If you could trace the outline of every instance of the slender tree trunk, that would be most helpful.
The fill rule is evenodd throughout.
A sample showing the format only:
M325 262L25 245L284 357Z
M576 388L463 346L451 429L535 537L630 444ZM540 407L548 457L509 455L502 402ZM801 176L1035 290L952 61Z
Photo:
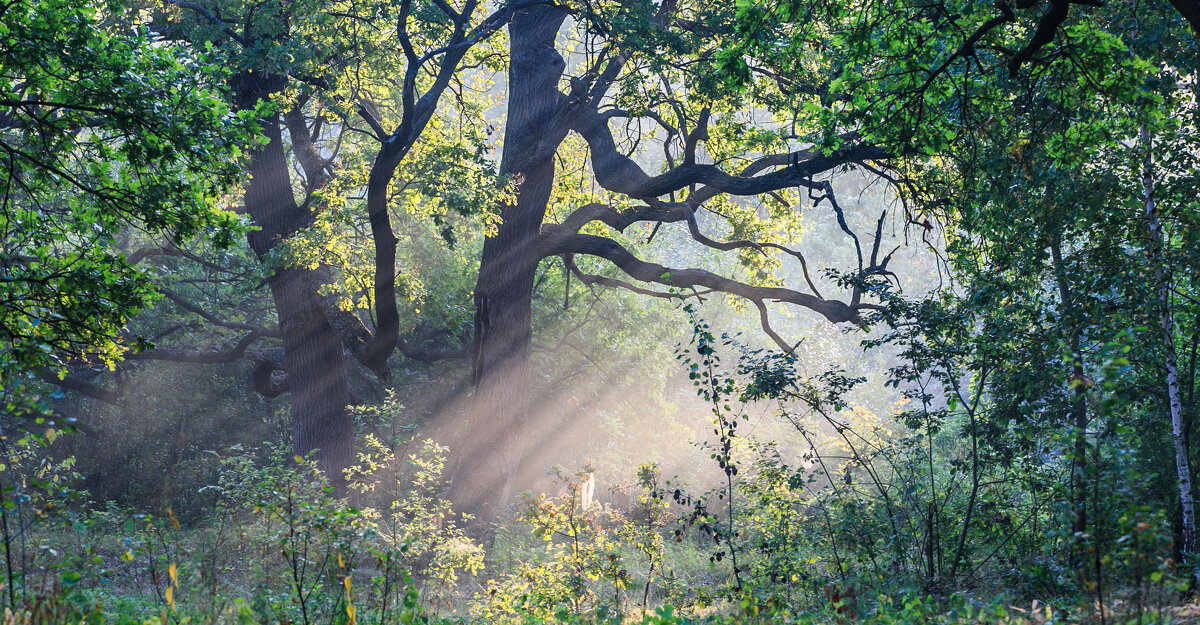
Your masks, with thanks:
M1182 386L1187 390L1187 398L1184 403L1184 447L1189 460L1189 465L1194 462L1191 442L1195 421L1196 406L1194 397L1198 342L1200 342L1200 324L1196 324L1197 320L1193 316L1193 326L1190 343L1187 372Z
M1071 404L1071 419L1074 433L1072 478L1073 508L1074 516L1072 529L1076 537L1074 564L1078 570L1082 571L1082 556L1078 548L1078 538L1088 531L1086 463L1088 417L1086 401L1087 381L1084 369L1079 326L1073 319L1075 315L1061 251L1061 243L1056 236L1051 248L1060 299L1060 316L1068 336L1068 342L1073 358L1071 379L1074 395Z
M388 210L388 189L397 166L407 151L407 145L396 140L382 145L369 173L367 192L367 211L375 249L374 270L375 288L376 334L368 349L366 365L382 379L390 377L387 361L396 347L399 335L399 314L396 302L396 252L398 240L393 231Z
M528 433L531 388L529 365L532 336L531 302L535 274L540 260L537 239L554 180L554 152L566 135L565 107L557 84L566 65L554 46L557 32L567 14L555 6L538 6L518 12L509 26L511 52L507 125L501 172L512 177L517 187L516 201L501 206L498 233L485 241L475 293L475 324L473 376L476 388L463 436L458 440L450 497L458 511L474 515L477 527L488 528L514 496Z
M353 460L353 423L345 407L353 402L346 374L346 355L340 336L328 321L316 296L315 281L308 270L297 267L275 268L268 279L283 340L285 367L289 382L294 454L302 456L316 450L318 464L335 483L341 483L342 471ZM244 198L246 208L258 229L247 236L250 246L261 262L278 245L307 224L309 216L295 201L282 135L281 120L277 114L264 119L262 129L269 142L251 154L250 179ZM233 82L242 108L249 107L283 88L287 78L262 75L243 75Z
M972 477L971 488L959 538L948 579L950 583L956 582L957 572L965 554L967 539L980 488L980 471L979 462L977 417L974 407L967 407L970 424Z
M1158 288L1158 303L1162 336L1162 344L1167 372L1168 399L1181 509L1180 529L1181 541L1180 549L1186 561L1190 561L1195 549L1195 521L1190 466L1186 442L1176 351L1174 342L1175 324L1171 307L1169 278L1166 271L1163 247L1164 243L1163 229L1154 195L1153 172L1153 157L1149 132L1144 125L1141 129L1141 139L1146 149L1143 171L1143 190L1146 214L1150 230L1151 260L1154 266L1156 284Z

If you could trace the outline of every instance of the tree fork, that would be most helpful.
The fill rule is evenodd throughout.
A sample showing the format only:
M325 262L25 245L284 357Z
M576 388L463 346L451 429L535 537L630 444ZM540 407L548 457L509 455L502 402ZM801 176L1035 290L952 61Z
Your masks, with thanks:
M353 401L345 370L345 352L340 336L326 317L310 286L307 270L296 267L283 267L274 269L268 279L284 347L284 363L288 377L293 439L292 452L303 457L315 451L318 464L334 483L340 482L343 470L353 460L353 423L346 409ZM248 243L259 260L263 261L274 248L304 226L310 218L309 211L298 206L293 196L288 161L284 150L280 115L276 113L262 120L262 131L269 141L251 153L250 180L244 195L246 209L259 229L247 234ZM253 108L261 100L280 92L287 84L287 77L247 72L232 80L239 108Z
M517 186L517 201L501 206L501 223L495 236L485 240L475 292L475 334L473 348L473 373L476 389L457 447L449 497L458 512L473 515L477 536L489 541L491 527L518 488L530 407L529 366L532 338L531 298L534 279L539 260L538 237L555 175L554 152L567 133L563 98L556 86L566 63L553 44L567 13L555 6L535 6L517 11L509 25L511 56L509 78L508 124L500 172L513 178Z

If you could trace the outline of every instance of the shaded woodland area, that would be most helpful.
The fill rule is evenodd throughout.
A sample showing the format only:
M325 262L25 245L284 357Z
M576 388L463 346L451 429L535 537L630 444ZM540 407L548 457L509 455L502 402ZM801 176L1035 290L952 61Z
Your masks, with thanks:
M5 623L964 623L1166 623L1198 620L1195 475L1200 273L1200 4L1192 0L869 0L504 0L14 0L0 5L0 339L0 517Z

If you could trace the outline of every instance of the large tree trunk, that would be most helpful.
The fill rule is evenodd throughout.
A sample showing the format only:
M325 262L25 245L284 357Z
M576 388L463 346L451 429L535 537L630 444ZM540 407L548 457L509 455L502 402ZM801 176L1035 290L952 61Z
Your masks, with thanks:
M292 449L294 454L303 456L315 450L319 467L336 483L342 483L342 471L353 460L353 423L345 407L353 402L346 374L346 355L340 336L328 321L317 297L315 283L310 271L296 267L281 267L274 270L268 279L283 340L293 431ZM277 114L263 120L262 129L269 142L251 154L250 179L244 198L246 209L259 229L248 234L248 243L258 258L264 261L273 248L308 224L309 214L295 202L282 135L281 120ZM234 83L242 107L252 107L260 100L283 88L287 78L258 75L241 75Z
M352 464L354 451L353 421L346 407L354 403L346 374L347 360L340 335L331 327L313 293L313 286L304 269L290 267L276 270L269 279L284 345L284 364L290 389L289 402L292 419L292 453L303 457L315 450L318 465L334 484L344 485L343 470Z
M509 25L511 52L507 125L501 173L512 176L517 186L516 202L503 205L497 234L485 241L475 292L475 326L473 375L476 389L462 436L454 443L457 448L450 497L458 511L473 516L484 537L522 483L518 475L527 442L531 393L529 364L532 335L531 302L534 279L539 260L537 238L554 180L554 152L566 135L565 106L557 85L566 64L554 47L557 32L567 14L555 7L541 6L520 11Z

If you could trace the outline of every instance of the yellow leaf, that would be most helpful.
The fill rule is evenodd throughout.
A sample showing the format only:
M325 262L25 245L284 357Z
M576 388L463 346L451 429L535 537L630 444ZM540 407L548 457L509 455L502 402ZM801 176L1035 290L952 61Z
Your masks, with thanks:
M45 432L45 436L49 444L51 444L55 441L59 434L57 430L53 428L48 428Z
M356 609L352 602L351 589L352 583L351 576L345 576L343 581L346 591L346 611L348 619L348 625L356 625Z
M339 552L339 554L337 554L337 560L339 568L345 568L345 564L342 556ZM349 579L348 577L347 580Z
M176 563L171 563L168 568L169 577L173 585L178 585L177 578L177 567Z
M168 586L164 593L164 597L166 601L173 611L175 611L174 592L174 586Z

